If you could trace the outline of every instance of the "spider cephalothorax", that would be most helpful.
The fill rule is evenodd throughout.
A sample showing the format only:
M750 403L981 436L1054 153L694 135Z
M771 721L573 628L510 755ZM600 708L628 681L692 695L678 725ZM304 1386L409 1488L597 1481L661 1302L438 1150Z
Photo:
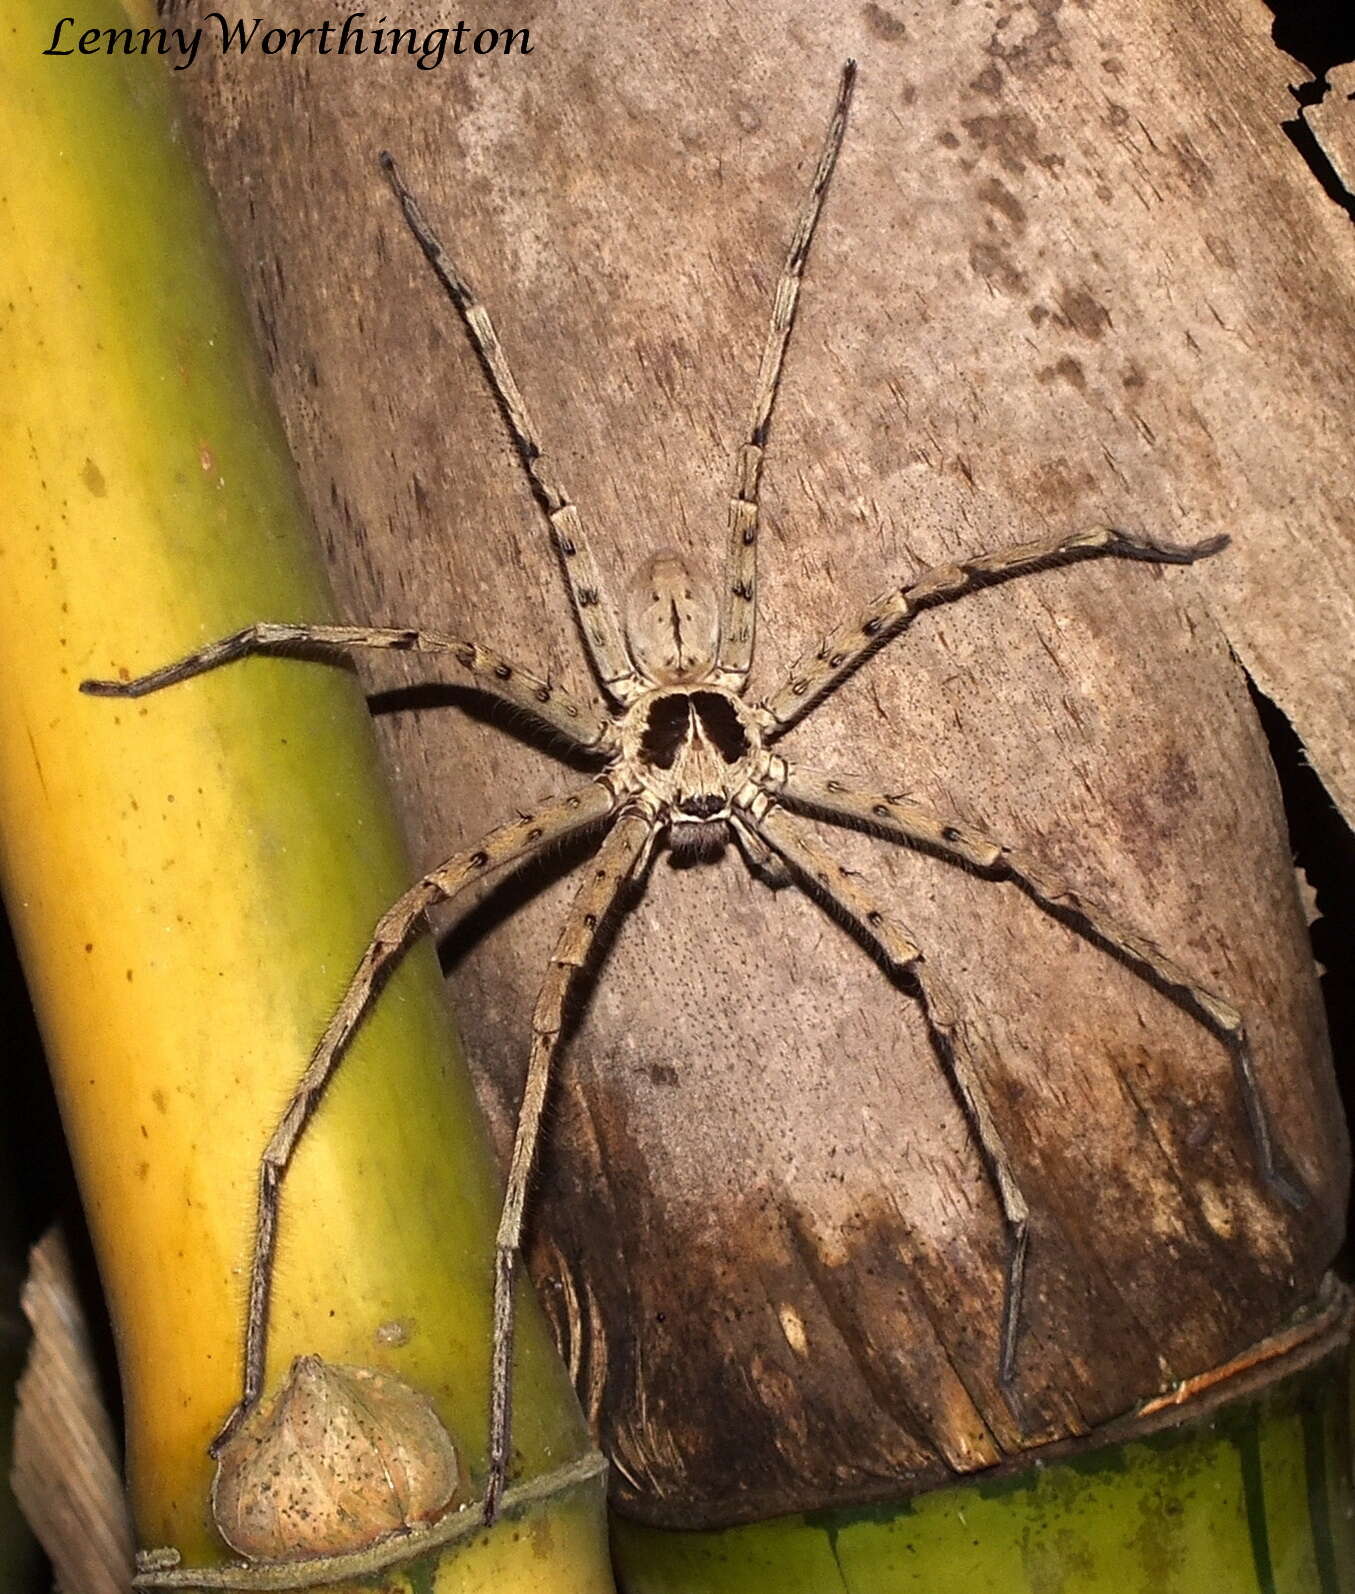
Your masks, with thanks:
M733 834L750 866L774 882L792 878L854 925L920 1003L972 1132L982 1148L1008 1241L997 1350L1001 1386L1013 1392L1026 1256L1028 1210L959 1007L895 910L834 860L802 822L805 814L875 833L1020 885L1032 898L1170 992L1231 1050L1263 1177L1276 1195L1296 1206L1306 1198L1274 1147L1241 1015L1147 940L1022 852L902 797L861 790L850 780L797 767L771 746L923 610L993 581L1096 554L1183 565L1219 550L1226 538L1184 547L1156 544L1108 527L1056 535L931 568L894 587L803 655L779 690L755 706L744 697L754 650L760 479L769 428L811 242L842 142L856 69L847 63L825 140L779 281L750 421L739 448L729 502L727 554L719 597L695 581L678 555L658 554L638 573L621 621L609 602L574 505L552 475L491 321L429 227L387 156L382 161L413 234L461 315L555 542L584 649L603 702L584 700L464 639L407 629L258 623L135 680L85 682L86 691L136 697L248 654L291 646L414 650L441 654L472 686L535 716L574 748L602 760L598 778L496 829L422 878L385 914L264 1153L246 1329L243 1397L222 1431L223 1440L261 1395L280 1185L305 1127L389 965L411 941L430 909L502 868L590 826L605 831L555 950L534 1015L527 1077L497 1240L494 1335L485 1517L496 1511L508 1462L514 1273L549 1076L562 1030L565 998L607 914L640 874L656 842L704 850Z
M625 790L638 791L652 801L654 819L664 828L673 850L689 856L707 856L723 845L740 799L749 800L766 777L769 759L758 718L738 694L714 679L717 641L715 597L694 578L679 555L664 552L650 559L628 595L624 626L628 653L642 687L620 719L619 751L608 773Z

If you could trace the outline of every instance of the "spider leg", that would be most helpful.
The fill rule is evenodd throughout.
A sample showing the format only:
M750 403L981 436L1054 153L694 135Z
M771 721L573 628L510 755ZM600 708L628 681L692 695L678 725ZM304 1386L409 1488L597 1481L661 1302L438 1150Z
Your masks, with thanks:
M809 891L840 911L880 948L891 971L911 979L930 1033L979 1148L1003 1217L1006 1236L1005 1276L999 1342L999 1380L1004 1396L1018 1419L1021 1415L1015 1386L1016 1358L1021 1321L1030 1215L1001 1132L990 1109L965 1024L940 976L930 967L906 927L809 836L802 835L790 813L763 797L750 821L760 836L782 857Z
M260 1162L255 1236L247 1307L242 1396L211 1445L215 1454L256 1403L262 1391L267 1349L267 1332L281 1188L294 1154L332 1076L388 971L409 945L429 909L506 864L544 850L571 831L604 820L615 810L616 798L605 782L595 781L545 806L540 812L494 829L475 846L461 851L413 885L380 919L342 998L317 1043L306 1068L266 1146Z
M586 867L588 874L574 901L552 957L533 1015L531 1049L496 1245L493 1351L488 1482L484 1499L485 1523L493 1522L501 1500L509 1458L514 1324L514 1276L522 1238L527 1191L536 1157L551 1070L561 1037L566 999L576 974L585 964L604 918L643 864L658 828L651 814L632 810L621 813L596 856Z
M736 811L731 817L730 823L737 844L751 873L762 880L773 889L779 889L790 883L792 877L784 861L749 825Z
M1263 1179L1277 1197L1296 1211L1308 1205L1308 1192L1280 1166L1242 1015L1229 1002L1200 984L1139 931L1124 924L1017 848L1009 847L978 830L946 820L904 798L857 792L841 779L791 767L779 797L791 806L815 812L830 820L875 831L908 844L920 846L989 874L1011 879L1051 916L1068 919L1078 931L1123 957L1137 974L1181 997L1185 1008L1229 1048Z
M190 653L176 661L129 680L85 680L80 691L97 696L137 698L246 657L293 648L313 648L337 654L359 649L379 649L447 655L464 671L475 688L531 714L581 749L604 751L611 749L610 723L598 709L583 705L545 679L511 665L495 653L469 642L429 632L405 629L259 622Z
M1188 564L1222 550L1229 539L1216 536L1192 545L1156 544L1115 528L1098 527L1091 530L1018 544L961 561L930 567L905 585L889 590L799 659L786 681L764 707L769 719L767 737L774 740L821 702L878 649L900 634L921 610L965 595L981 587L1049 566L1104 554L1158 563Z
M645 687L629 659L613 607L606 596L576 508L551 469L491 318L425 219L418 204L405 185L391 156L383 152L379 160L411 231L461 317L506 424L534 496L549 525L571 597L579 631L593 672L605 692L620 702L629 702Z
M719 650L713 681L741 693L752 663L756 625L757 549L760 483L767 439L787 349L793 330L808 254L844 136L856 72L856 62L849 60L843 70L830 122L808 194L800 213L776 290L770 325L758 372L756 394L745 441L739 449L728 515L728 547L721 605Z

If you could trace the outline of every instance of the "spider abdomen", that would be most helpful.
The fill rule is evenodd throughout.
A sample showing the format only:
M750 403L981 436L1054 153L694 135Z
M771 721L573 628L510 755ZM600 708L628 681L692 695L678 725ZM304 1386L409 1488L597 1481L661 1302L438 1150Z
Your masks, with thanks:
M623 624L627 649L633 664L643 678L662 685L692 682L705 677L714 663L718 637L718 615L714 596L707 586L696 580L679 554L666 550L648 558L628 591Z

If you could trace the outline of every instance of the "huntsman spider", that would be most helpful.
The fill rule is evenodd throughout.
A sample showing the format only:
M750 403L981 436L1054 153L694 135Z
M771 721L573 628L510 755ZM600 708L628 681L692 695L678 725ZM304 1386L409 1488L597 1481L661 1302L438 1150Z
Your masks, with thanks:
M718 596L696 581L678 554L658 552L640 569L618 619L588 547L579 514L548 462L490 316L433 232L388 154L380 160L405 220L464 323L558 554L579 635L603 702L588 702L472 641L416 629L259 622L134 680L83 682L90 694L137 698L249 655L280 650L407 650L444 656L469 685L534 717L600 766L594 778L531 814L500 826L419 879L384 915L263 1154L245 1341L243 1392L214 1449L260 1399L281 1186L297 1146L382 978L425 923L427 913L505 866L531 857L589 826L602 834L554 950L534 1012L528 1066L496 1244L491 1402L485 1518L491 1521L501 1500L510 1453L513 1292L528 1189L568 993L607 917L663 839L676 854L710 855L732 839L753 871L773 884L796 882L852 923L918 1000L991 1179L1007 1235L1004 1300L996 1352L1003 1389L1014 1391L1027 1249L1028 1209L958 1014L895 907L873 896L801 827L801 814L865 830L1018 884L1030 897L1173 996L1230 1050L1262 1177L1279 1197L1297 1207L1305 1198L1277 1156L1240 1012L1127 926L1019 850L902 797L857 789L853 782L798 767L776 750L780 739L880 648L900 636L922 611L984 586L1058 563L1101 556L1186 565L1223 549L1226 537L1172 547L1105 526L1030 541L925 570L890 589L807 652L765 703L745 696L754 653L760 485L769 430L811 245L842 145L856 74L851 61L843 71L827 133L780 275L749 423L739 448L729 504L726 567Z

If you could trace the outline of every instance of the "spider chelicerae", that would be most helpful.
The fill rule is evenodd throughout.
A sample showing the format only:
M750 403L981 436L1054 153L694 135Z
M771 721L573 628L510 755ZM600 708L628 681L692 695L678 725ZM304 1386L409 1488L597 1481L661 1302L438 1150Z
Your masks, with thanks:
M678 554L658 552L638 572L619 619L602 586L576 510L547 461L491 319L433 232L388 154L380 161L411 231L463 320L558 552L580 637L603 702L585 702L476 643L423 630L277 623L257 623L134 680L83 682L83 691L135 698L252 654L291 649L391 649L441 654L465 672L468 684L535 717L602 767L588 783L487 834L417 881L383 917L262 1156L245 1341L242 1397L212 1447L217 1450L260 1398L281 1185L297 1145L382 978L436 907L508 864L527 859L588 826L605 831L557 943L534 1011L529 1062L497 1238L486 1521L497 1511L509 1461L514 1274L521 1247L526 1197L568 994L606 918L662 839L678 853L710 854L733 840L754 872L774 885L796 882L848 919L917 998L985 1162L1006 1227L1005 1290L997 1353L1001 1382L1013 1404L1029 1213L953 1000L892 906L872 896L804 827L802 815L868 830L1017 884L1033 898L1178 1000L1231 1050L1263 1180L1289 1205L1302 1206L1306 1193L1277 1157L1240 1013L1128 927L1020 851L905 798L796 766L775 750L778 740L921 611L995 581L1096 554L1183 565L1221 550L1224 536L1185 546L1155 544L1109 526L1036 540L929 569L887 591L801 658L779 690L759 704L744 696L754 653L760 484L768 433L811 245L843 141L855 78L855 63L846 63L825 139L779 280L750 422L739 449L729 504L727 560L719 596L696 581Z

